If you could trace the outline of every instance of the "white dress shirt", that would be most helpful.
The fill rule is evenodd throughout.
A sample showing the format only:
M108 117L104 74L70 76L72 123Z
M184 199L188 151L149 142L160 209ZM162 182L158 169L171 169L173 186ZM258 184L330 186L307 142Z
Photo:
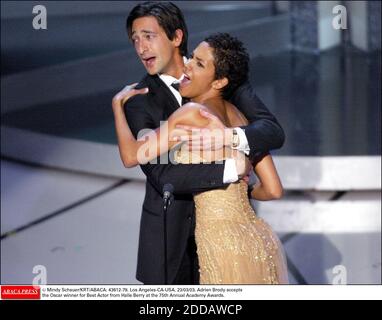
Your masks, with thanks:
M236 167L235 160L232 158L228 158L225 162L224 172L223 179L223 183L231 183L235 182L239 179ZM159 74L159 78L164 82L173 94L178 102L179 106L181 105L182 98L180 94L176 89L172 87L172 84L177 81L182 81L183 75L179 80L174 77L169 75L163 74ZM250 150L249 148L248 141L245 134L244 130L239 127L236 128L239 138L239 145L234 149L244 152L247 156Z

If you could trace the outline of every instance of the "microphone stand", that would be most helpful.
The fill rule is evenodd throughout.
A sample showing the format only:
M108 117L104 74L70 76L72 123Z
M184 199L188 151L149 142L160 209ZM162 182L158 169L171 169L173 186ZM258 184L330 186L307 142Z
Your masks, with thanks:
M168 266L167 245L167 210L171 203L172 193L173 188L171 184L166 184L164 188L164 194L163 198L164 202L163 209L163 219L164 231L163 235L164 245L164 257L165 261L164 266L164 284L168 286Z
M164 266L164 284L167 285L168 285L168 275L167 256L167 218L168 200L166 202L166 199L164 204L163 211L163 215L164 233L164 257L165 261Z

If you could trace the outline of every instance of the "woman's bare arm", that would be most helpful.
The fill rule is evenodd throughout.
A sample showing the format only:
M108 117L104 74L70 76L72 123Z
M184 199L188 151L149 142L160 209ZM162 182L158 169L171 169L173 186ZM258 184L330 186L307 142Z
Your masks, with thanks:
M254 169L257 176L260 180L254 186L251 192L251 198L264 201L271 200L280 199L283 194L283 188L274 163L270 154L267 154L260 160L254 165Z
M114 118L115 127L119 150L120 157L125 167L132 167L136 165L137 161L136 156L138 147L135 138L132 133L129 126L128 126L123 108L124 103L131 97L137 94L144 94L148 92L147 88L137 90L133 88L137 85L136 83L131 85L127 86L115 95L112 100L112 106Z

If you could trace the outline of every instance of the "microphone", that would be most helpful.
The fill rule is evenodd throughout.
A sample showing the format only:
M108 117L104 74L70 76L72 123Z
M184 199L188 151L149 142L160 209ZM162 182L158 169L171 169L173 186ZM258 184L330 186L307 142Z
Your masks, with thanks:
M172 193L174 189L172 184L165 184L163 187L163 227L163 241L164 247L164 284L167 285L168 283L168 260L167 249L168 251L167 244L167 209L170 204L171 196L172 198Z
M163 197L164 209L166 210L172 195L174 189L172 184L165 184L163 187Z

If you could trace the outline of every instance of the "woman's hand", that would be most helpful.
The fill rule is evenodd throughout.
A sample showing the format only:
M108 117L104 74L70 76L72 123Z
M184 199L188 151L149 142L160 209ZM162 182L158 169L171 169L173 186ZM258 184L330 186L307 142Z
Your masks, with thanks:
M138 94L145 94L148 92L148 88L136 89L135 88L138 83L133 83L135 84L128 85L125 87L113 97L112 101L112 105L113 109L118 108L122 108L126 101L130 98Z

